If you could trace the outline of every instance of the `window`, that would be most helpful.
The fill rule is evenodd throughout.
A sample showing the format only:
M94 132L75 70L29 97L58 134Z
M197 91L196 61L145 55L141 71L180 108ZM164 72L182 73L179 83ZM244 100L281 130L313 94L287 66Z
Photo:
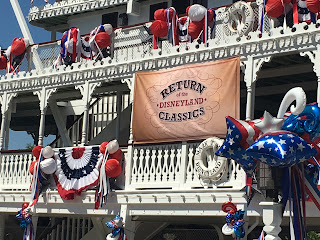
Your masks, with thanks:
M150 5L150 9L149 18L150 22L152 20L154 20L154 12L159 9L164 9L168 8L168 6L167 2L161 2L161 3Z
M102 16L102 24L107 24L107 23L111 24L113 28L117 28L118 26L118 12L112 12L114 13L104 14Z
M191 1L189 0L172 0L172 7L174 7L175 8L178 15L183 14L187 13L186 12L186 8L191 5Z
M207 8L208 4L208 0L193 0L193 4L199 4Z

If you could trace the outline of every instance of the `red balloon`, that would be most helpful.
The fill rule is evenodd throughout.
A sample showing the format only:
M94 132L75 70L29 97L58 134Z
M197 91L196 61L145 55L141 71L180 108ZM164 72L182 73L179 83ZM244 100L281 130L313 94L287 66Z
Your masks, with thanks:
M109 154L109 159L115 159L119 161L119 163L122 159L122 153L121 149L118 149L115 153L111 154Z
M200 20L200 22L190 22L188 28L188 34L194 39L198 38L198 37L200 34L203 28L203 24Z
M35 159L34 161L32 161L30 165L28 170L31 175L33 175L34 171L35 165L37 162Z
M187 17L180 17L182 18L178 18L180 19L178 20L180 24L184 25L186 23L187 19Z
M291 0L283 0L284 4L288 4L291 3Z
M268 0L265 7L266 12L269 17L277 17L281 16L284 12L284 7L281 1L282 0Z
M100 49L103 49L109 46L110 46L111 40L110 35L105 32L100 32L96 35L95 40Z
M6 69L7 64L7 60L5 56L1 56L0 59L0 69Z
M307 7L311 12L316 13L320 12L320 1L318 0L306 0L306 3Z
M110 177L116 177L120 175L122 170L121 167L121 166L118 160L114 159L110 159L106 161L105 168L106 175Z
M29 205L29 203L28 202L24 202L22 205L22 209L24 209L28 207Z
M159 9L155 11L154 14L154 19L156 20L160 20L164 21L168 20L166 18L166 10L164 9Z
M186 8L186 13L188 17L189 11L189 10L191 6L189 6Z
M100 145L99 149L102 154L105 154L106 149L106 145L107 146L109 142L104 142Z
M37 159L39 159L40 154L43 147L41 146L35 146L32 150L32 152L33 156Z
M15 38L12 43L11 50L11 52L12 54L17 56L23 54L25 52L26 48L25 43L23 38Z
M154 36L159 37L163 37L167 36L168 32L168 26L167 22L159 20L155 20L150 27L150 29Z
M213 21L214 17L214 11L212 9L208 9L208 21L211 22Z

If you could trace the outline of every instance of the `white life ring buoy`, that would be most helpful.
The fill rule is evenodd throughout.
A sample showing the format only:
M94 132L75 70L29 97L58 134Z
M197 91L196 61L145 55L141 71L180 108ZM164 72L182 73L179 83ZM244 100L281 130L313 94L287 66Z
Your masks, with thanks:
M200 178L207 179L209 179L213 181L217 181L220 180L226 168L227 163L227 159L223 157L214 155L216 154L214 153L221 147L223 143L222 139L216 137L212 137L205 140L200 144L196 150L195 157L194 156L195 164L195 169ZM208 166L207 168L204 164L204 160L208 162Z
M254 15L252 7L247 3L242 1L239 1L230 6L227 11L227 15L228 17L226 18L227 22L226 23L229 30L233 33L238 33L240 37L241 36L246 35L252 30L254 22Z

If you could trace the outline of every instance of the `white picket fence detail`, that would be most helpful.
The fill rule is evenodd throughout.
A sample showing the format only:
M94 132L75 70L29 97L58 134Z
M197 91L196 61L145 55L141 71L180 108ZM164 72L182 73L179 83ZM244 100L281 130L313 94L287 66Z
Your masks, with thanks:
M200 179L195 170L195 165L194 158L196 149L200 143L188 143L184 142L175 144L144 146L134 146L131 168L131 175L130 182L126 184L126 189L158 189L162 188L181 189L187 189L203 187L201 183ZM230 188L240 190L245 186L245 174L239 165L232 160L228 160L227 168L222 178L209 186L216 189L221 188ZM130 161L130 159L125 160Z

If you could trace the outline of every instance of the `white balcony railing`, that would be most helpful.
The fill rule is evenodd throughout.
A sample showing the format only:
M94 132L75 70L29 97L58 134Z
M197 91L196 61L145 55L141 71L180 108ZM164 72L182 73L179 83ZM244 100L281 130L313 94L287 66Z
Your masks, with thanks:
M126 184L126 189L130 190L137 189L152 189L159 188L184 189L199 188L203 187L199 178L195 170L195 163L194 158L196 149L200 143L184 143L147 146L134 146L131 167L131 173L130 182ZM228 162L227 168L220 180L211 185L212 188L227 188L239 190L245 186L245 172L232 160Z
M126 158L126 165L131 166L131 171L126 173L129 177L124 190L131 191L145 189L163 189L163 188L175 190L198 188L203 188L200 180L195 170L195 164L194 159L196 148L200 143L178 143L170 144L163 145L132 146L132 156L125 154ZM24 190L28 191L31 181L31 176L28 171L29 166L33 159L31 152L15 153L9 152L1 152L0 179L0 190ZM222 188L232 190L241 190L245 185L245 172L232 160L228 160L227 168L222 177L219 181L213 183L210 187L217 189Z
M153 49L152 36L149 35L144 26L150 26L151 22L146 24L116 29L115 31L114 48L113 57L108 57L102 60L105 63L115 64L120 63L126 63L130 61L137 61L152 57L154 55L179 55L179 52L184 52L186 48L188 50L191 43L182 43L178 46L172 47L172 44L165 40L161 41L161 46L155 53ZM213 45L218 47L223 45L224 46L230 44L230 37L238 35L237 31L231 31L226 22L226 13L228 12L228 8L222 7L216 10L216 20L215 25L210 37L213 40L208 44L212 47ZM60 52L60 41L31 45L31 52L36 51L39 55L43 68L53 68L54 63ZM256 2L249 2L250 5L253 11L253 23L250 31L255 33L259 28L259 22L262 6L257 4ZM263 32L268 35L272 29L270 19L266 16L264 19ZM20 67L20 71L30 71L34 68L33 64L27 64L28 58L25 58ZM81 62L85 62L89 60L82 59ZM239 37L238 42L243 41ZM57 4L61 4L64 2L54 3ZM71 0L67 0L66 2L71 2ZM0 72L0 73L4 73L4 71Z

